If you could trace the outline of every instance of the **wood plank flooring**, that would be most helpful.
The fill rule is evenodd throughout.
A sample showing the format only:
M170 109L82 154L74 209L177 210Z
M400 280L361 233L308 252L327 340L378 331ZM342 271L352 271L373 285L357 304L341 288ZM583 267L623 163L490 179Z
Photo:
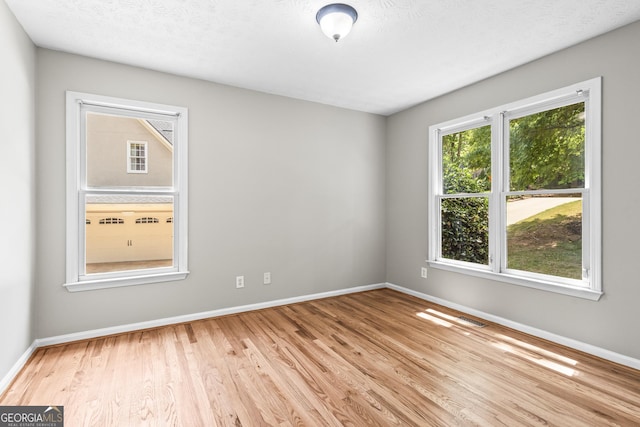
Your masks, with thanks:
M621 366L493 324L482 328L457 319L460 313L387 289L383 289L67 344L39 349L0 400L0 405L64 405L66 426L389 426L393 425L432 426L480 425L485 426L636 426L640 425L640 371Z

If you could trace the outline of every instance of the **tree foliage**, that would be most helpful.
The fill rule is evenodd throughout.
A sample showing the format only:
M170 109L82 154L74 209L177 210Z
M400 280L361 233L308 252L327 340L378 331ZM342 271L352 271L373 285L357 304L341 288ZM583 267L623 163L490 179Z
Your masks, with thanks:
M585 132L584 119L584 103L578 103L530 115L510 121L510 186L512 191L542 189L575 188L584 186L584 136Z
M442 156L443 194L465 194L466 196L443 199L441 208L442 222L442 255L446 258L484 264L488 262L488 226L489 216L488 199L481 194L491 191L491 126L485 126L442 136ZM578 103L509 120L509 167L510 189L514 191L581 187L584 183L584 103Z
M442 256L446 258L475 263L488 264L488 199L484 197L472 198L452 198L442 200Z
M442 253L443 257L457 260L484 264L488 264L488 199L480 194L490 191L491 140L490 127L486 126L449 135L443 137L443 178L444 192L448 194L471 193L478 193L479 197L460 197L444 199L441 206L442 226Z
M491 134L490 125L444 136L442 141L443 181L445 194L466 193L476 193L490 191L491 187L490 181L491 153Z

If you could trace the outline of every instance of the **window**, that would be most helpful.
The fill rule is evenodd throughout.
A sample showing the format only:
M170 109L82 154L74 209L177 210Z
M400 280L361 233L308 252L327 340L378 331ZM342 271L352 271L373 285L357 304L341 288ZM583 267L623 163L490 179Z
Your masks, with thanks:
M70 291L77 291L185 279L187 273L187 108L177 107L67 91L67 269L66 288ZM173 217L174 222L160 224L159 217ZM152 227L137 224L159 224ZM89 227L92 221L97 225Z
M100 219L99 224L124 224L124 220L121 218L102 218L104 219ZM88 222L90 224L90 220L87 220Z
M600 156L601 150L601 79L597 78L538 96L430 127L429 156L429 262L431 266L531 287L596 300L602 295L600 266L601 262Z
M127 141L127 173L147 173L147 141Z
M159 222L158 218L148 217L141 217L143 218L139 218L134 221L138 224L146 224L159 223Z

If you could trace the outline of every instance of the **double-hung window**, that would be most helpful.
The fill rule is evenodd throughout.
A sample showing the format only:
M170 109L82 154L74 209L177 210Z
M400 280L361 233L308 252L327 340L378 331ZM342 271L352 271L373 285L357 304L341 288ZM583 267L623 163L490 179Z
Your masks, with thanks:
M561 89L430 127L429 154L429 249L428 260L431 266L535 288L597 300L602 293L600 265L601 261L601 79L597 78Z
M187 108L107 97L69 91L66 96L67 132L67 243L66 288L70 291L87 290L185 279L187 275ZM170 223L157 218L173 218Z

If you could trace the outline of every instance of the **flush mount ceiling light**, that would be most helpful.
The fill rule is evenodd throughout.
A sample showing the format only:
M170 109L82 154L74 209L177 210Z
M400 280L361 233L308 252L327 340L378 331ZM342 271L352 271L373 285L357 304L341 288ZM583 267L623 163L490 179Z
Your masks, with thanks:
M317 12L316 19L324 34L337 42L348 34L358 17L357 11L349 5L336 3L338 4L330 4L323 7Z

